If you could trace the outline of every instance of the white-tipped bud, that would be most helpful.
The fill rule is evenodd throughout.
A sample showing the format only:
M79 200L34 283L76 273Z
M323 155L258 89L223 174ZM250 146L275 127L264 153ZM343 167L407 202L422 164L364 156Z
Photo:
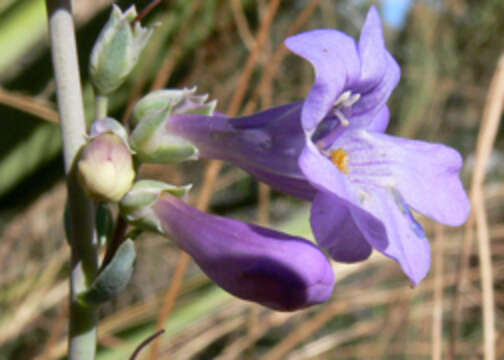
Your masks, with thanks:
M89 196L101 201L118 202L131 188L135 175L134 167L131 153L124 141L116 134L109 132L105 132L94 137L87 144L82 151L77 166L80 181Z
M117 5L113 5L111 15L108 21L102 30L92 50L90 61L90 73L93 84L98 93L102 95L109 94L118 88L124 81L138 61L139 55L145 47L149 39L152 34L153 28L143 28L139 22L132 24L137 15L135 7L131 7L123 13Z

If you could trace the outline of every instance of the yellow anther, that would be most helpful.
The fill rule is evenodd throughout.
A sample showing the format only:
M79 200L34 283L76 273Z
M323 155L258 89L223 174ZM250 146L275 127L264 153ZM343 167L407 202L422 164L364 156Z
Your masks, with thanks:
M350 173L349 172L348 165L348 154L343 148L339 148L336 150L331 152L330 157L331 161L337 166L340 171L346 174Z

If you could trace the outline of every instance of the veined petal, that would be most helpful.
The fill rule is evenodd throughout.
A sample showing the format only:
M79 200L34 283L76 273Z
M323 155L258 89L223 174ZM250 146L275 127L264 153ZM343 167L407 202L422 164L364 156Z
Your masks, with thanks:
M418 285L427 274L430 268L431 256L430 246L427 238L421 226L415 219L400 192L392 187L387 189L378 189L371 194L362 205L367 210L377 218L381 220L385 226L388 241L384 247L384 240L379 237L369 237L368 240L374 248L397 261L406 275L408 276L414 285Z
M379 133L373 133L362 131L348 131L334 142L332 149L344 148L348 155L349 181L354 185L372 189L377 188L395 188L400 192L409 206L427 216L447 225L457 226L466 221L470 208L470 204L459 177L459 173L462 165L462 160L458 152L453 149L443 145L399 138Z
M324 254L313 244L306 240L257 226L204 213L186 204L181 200L171 195L163 195L154 206L154 211L158 216L166 233L183 249L190 254L205 273L219 285L232 294L243 299L257 302L274 309L284 311L292 311L326 301L332 294L334 283L334 275L330 264Z
M288 38L285 42L286 46L293 52L311 62L315 70L315 82L304 104L302 114L302 123L305 131L312 132L333 106L342 93L344 88L351 86L360 76L360 64L357 46L354 39L338 30L322 29L305 32Z

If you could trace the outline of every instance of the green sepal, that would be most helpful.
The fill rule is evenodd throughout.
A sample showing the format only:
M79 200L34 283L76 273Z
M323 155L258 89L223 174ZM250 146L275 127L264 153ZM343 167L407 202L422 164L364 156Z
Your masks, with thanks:
M89 289L77 296L80 303L87 306L95 306L100 305L118 296L124 289L129 282L133 272L136 253L134 244L131 239L128 239L120 245L110 263L104 268L91 285Z
M198 150L193 144L181 137L170 133L164 126L164 122L171 113L171 107L160 111L149 113L136 127L130 137L130 144L135 152L135 156L140 162L153 163L175 163L187 160L193 160L198 158Z
M129 223L141 229L156 232L162 234L164 231L159 220L152 207L155 203L163 194L168 193L178 197L185 197L192 185L181 186L177 186L153 180L140 180L134 184L132 188L123 198L119 204L120 213Z
M196 95L197 87L192 88L176 89L165 89L153 91L145 96L137 102L133 110L130 122L135 127L140 121L150 114L160 111L168 110L168 114L191 114L212 115L216 106L216 100L205 103L208 98L208 94Z

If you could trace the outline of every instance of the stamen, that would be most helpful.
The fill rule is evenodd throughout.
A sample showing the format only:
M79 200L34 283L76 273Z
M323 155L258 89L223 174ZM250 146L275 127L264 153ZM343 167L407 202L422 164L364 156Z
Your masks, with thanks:
M349 120L345 116L341 110L341 108L349 108L359 100L361 96L360 94L354 94L350 91L344 91L336 101L333 106L333 114L341 121L341 125L345 127L349 125Z
M351 91L347 91L343 92L333 105L335 108L342 104L344 104L352 95Z
M335 109L334 112L334 114L337 116L340 121L341 125L344 127L348 126L350 122L349 121L345 116L339 109Z
M343 148L339 148L336 150L331 152L330 157L331 161L337 166L340 171L348 175L349 174L348 161L348 154Z
M342 106L345 107L350 107L354 104L360 99L361 95L359 94L353 94L348 100L344 102Z

